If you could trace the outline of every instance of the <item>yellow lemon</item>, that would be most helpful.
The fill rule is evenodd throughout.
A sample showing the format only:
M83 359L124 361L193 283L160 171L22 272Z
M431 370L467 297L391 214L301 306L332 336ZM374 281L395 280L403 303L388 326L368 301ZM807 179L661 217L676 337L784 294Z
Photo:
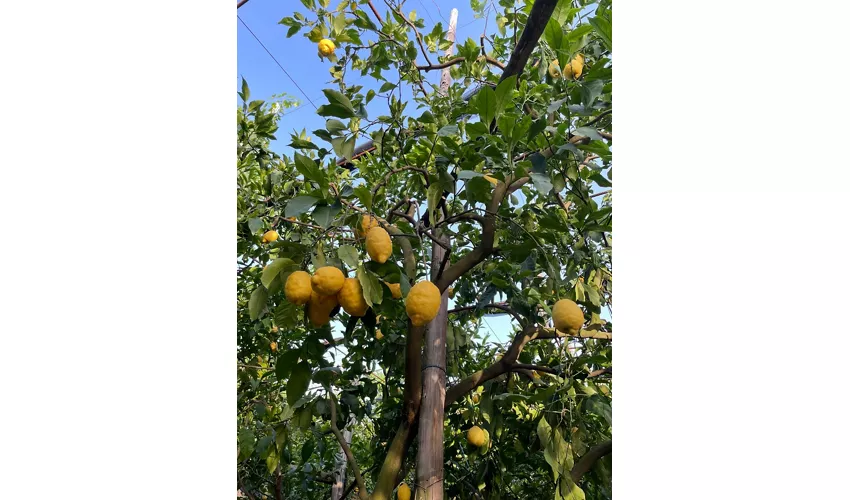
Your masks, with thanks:
M361 317L366 313L368 306L363 295L363 290L359 280L356 278L346 278L337 296L340 304L347 313L353 316Z
M440 304L441 299L439 289L430 281L421 281L413 286L409 291L406 302L406 312L414 326L423 326L430 322L437 314Z
M355 228L355 233L358 238L364 238L371 228L376 227L380 227L379 219L370 215L364 215L361 221L360 225L360 229Z
M480 400L480 394L478 393L473 393L471 397L473 403L477 404Z
M277 343L273 341L270 344L270 348L272 352L276 352L277 350Z
M342 287L345 277L340 269L332 266L325 266L317 269L311 280L313 290L323 295L335 295Z
M262 237L262 242L264 243L268 243L276 241L279 237L279 234L274 230L270 230L265 233Z
M338 305L337 295L322 295L318 294L314 291L311 296L310 301L307 306L307 314L310 321L315 327L320 327L326 325L330 320L330 312Z
M550 64L548 68L549 75L553 78L557 79L563 77L560 68L559 63L557 59L554 59Z
M387 231L380 227L373 227L368 232L366 236L366 250L372 260L380 264L385 263L392 254L392 243L389 235Z
M563 332L573 334L578 333L584 322L584 315L582 311L574 301L567 299L562 299L556 303L552 310L552 317L556 329Z
M499 181L495 178L488 175L484 175L483 178L495 186L497 185Z
M284 289L286 298L288 301L296 305L303 305L309 302L312 293L311 278L308 272L302 271L295 271L289 275L286 281Z
M400 299L402 295L401 292L400 284L398 283L386 283L385 281L385 284L390 290L392 294L393 299Z
M486 431L477 426L473 426L467 433L467 441L472 445L480 448L486 444L488 440L488 436Z
M411 491L409 487L403 482L398 488L397 492L397 496L398 500L410 500L411 496Z
M571 61L567 67L564 72L564 77L568 79L578 79L581 75L583 71L584 63L584 56L578 53Z
M375 338L378 340L380 340L384 337L380 329L377 329L375 334Z
M318 44L318 49L320 54L326 57L334 53L336 47L335 46L334 42L328 39L321 39Z

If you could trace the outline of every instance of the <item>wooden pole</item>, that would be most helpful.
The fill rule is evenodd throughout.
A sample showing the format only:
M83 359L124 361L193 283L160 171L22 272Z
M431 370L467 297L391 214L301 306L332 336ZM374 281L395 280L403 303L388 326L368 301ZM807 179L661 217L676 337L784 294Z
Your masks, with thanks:
M415 500L442 500L444 495L443 471L444 461L444 408L446 385L446 344L448 312L448 290L442 292L440 305L437 316L426 326L425 341L425 352L423 368L423 394L420 409L419 443L416 474ZM442 245L432 244L431 280L437 283L446 251ZM450 68L444 68L441 75L440 88L441 95L446 95L451 84ZM458 13L457 9L452 9L447 39L455 42ZM436 228L433 236L450 249L451 239ZM446 57L453 55L454 43L445 52Z

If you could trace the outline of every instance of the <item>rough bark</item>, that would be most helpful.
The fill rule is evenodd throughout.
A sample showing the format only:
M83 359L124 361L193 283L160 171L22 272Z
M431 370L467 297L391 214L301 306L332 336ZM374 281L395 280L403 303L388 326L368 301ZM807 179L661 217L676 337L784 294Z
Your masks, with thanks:
M584 474L590 470L596 462L596 461L612 452L612 441L608 440L593 447L582 456L574 466L570 474L573 482L578 483Z

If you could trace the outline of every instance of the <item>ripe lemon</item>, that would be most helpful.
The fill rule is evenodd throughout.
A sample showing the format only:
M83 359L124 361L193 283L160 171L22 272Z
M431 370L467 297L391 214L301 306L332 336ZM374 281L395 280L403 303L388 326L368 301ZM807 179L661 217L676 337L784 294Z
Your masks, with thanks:
M336 307L338 303L336 295L322 295L318 294L314 291L311 296L310 301L307 307L307 314L310 321L315 327L320 327L326 325L330 320L330 312Z
M276 241L279 237L279 234L274 230L270 230L265 233L262 237L262 242L264 243L268 243Z
M467 433L467 438L468 442L472 445L480 448L486 444L488 440L488 436L486 431L477 426L473 426Z
M360 229L355 228L355 233L358 238L364 238L371 228L376 227L381 227L377 218L370 215L364 215L361 221L360 225Z
M375 334L375 338L378 340L380 340L384 337L380 329L377 329Z
M398 283L386 283L385 281L385 284L390 290L392 294L393 299L400 299L402 295L401 293L400 284Z
M411 496L411 491L409 487L403 482L398 488L397 492L397 496L398 500L410 500Z
M311 280L313 290L323 295L335 295L342 287L345 277L340 269L332 266L325 266L317 269Z
M423 326L430 322L437 314L440 304L441 299L439 289L430 281L421 281L413 286L409 291L406 302L406 312L414 326Z
M573 334L578 333L584 322L584 315L582 311L574 301L567 299L562 299L556 303L552 310L552 317L556 329L563 332Z
M337 296L340 304L346 312L352 316L362 317L366 313L368 306L363 295L362 286L357 278L346 278Z
M277 350L277 343L273 341L270 344L270 348L272 352L276 352Z
M288 301L296 305L303 305L309 302L312 293L311 278L308 272L302 271L295 271L289 275L286 281L284 289L286 298Z
M568 79L578 79L581 75L583 71L584 63L584 56L578 53L571 61L567 67L564 72L564 77Z
M380 264L385 263L392 254L392 243L389 235L386 230L380 227L373 227L368 232L366 238L366 246L367 252L372 260Z
M319 41L318 46L319 53L323 56L327 57L334 53L336 47L335 46L334 42L328 39L323 39Z
M551 62L548 68L549 75L553 78L557 79L562 77L562 75L559 64L557 59Z

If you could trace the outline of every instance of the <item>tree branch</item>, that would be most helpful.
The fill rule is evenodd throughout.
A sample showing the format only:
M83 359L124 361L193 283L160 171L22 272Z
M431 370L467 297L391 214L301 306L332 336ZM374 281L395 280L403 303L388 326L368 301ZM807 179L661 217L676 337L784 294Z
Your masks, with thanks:
M492 308L501 310L510 315L521 325L526 324L522 317L507 305L507 303L490 303L480 306L483 308ZM480 307L476 304L471 306L465 306L452 309L448 311L449 314L478 309Z
M585 453L575 464L570 473L572 479L574 483L578 483L584 474L590 470L596 462L596 461L612 452L612 440L608 440L595 446Z
M237 9L241 8L244 4L248 2L248 0L240 0L237 4Z
M420 34L416 26L411 23L403 13L399 10L395 10L396 14L398 14L409 27L413 29L420 48L423 55L428 65L432 65L425 48ZM389 7L389 3L385 2Z
M385 24L384 23L382 18L380 15L372 2L372 0L368 0L368 4L373 13L376 17L381 25Z
M546 26L559 0L536 0L529 14L527 23L512 53L509 61L505 68L500 81L502 81L511 76L521 74L527 62Z
M357 483L359 487L359 495L362 500L367 500L368 496L363 479L361 475L359 467L355 458L338 427L336 423L336 398L332 391L328 389L331 417L330 423L332 431L347 458L349 464L352 468Z
M481 242L472 250L446 269L436 284L441 293L445 290L460 277L496 251L493 246L496 226L495 219L500 206L506 195L528 182L529 178L525 177L514 180L512 176L508 176L505 181L499 181L496 186L482 222Z
M417 65L416 70L426 71L443 69L466 61L466 57L460 56L442 63L425 65ZM484 59L489 63L500 68L504 71L505 65L490 56L482 55L477 58L476 60Z

